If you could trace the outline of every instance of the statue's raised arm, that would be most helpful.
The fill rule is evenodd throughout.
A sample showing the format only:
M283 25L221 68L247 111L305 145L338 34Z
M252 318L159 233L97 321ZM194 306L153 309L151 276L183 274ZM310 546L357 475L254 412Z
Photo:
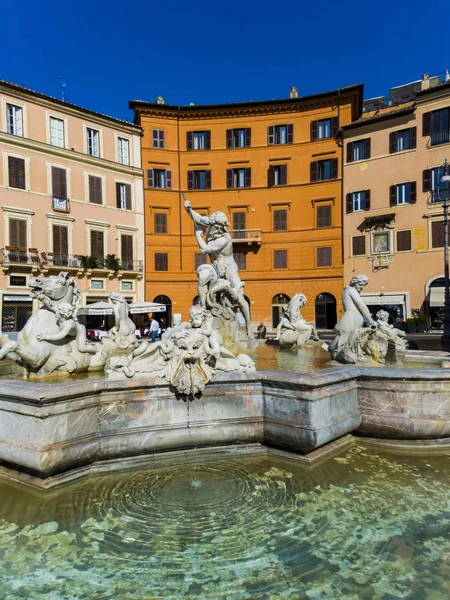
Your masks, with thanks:
M208 216L204 215L201 215L193 210L191 206L191 204L189 200L185 199L184 202L184 206L187 212L192 219L194 223L198 225L200 224L206 226L207 228L210 224ZM183 196L184 198L184 193Z

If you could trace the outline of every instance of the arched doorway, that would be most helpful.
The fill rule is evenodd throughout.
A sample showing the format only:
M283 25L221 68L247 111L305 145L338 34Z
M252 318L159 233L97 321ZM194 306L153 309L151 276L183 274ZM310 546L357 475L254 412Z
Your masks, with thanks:
M429 319L429 323L432 329L438 330L442 330L444 326L445 286L445 278L442 276L436 276L427 282L426 287L426 307Z
M316 328L329 329L333 329L337 322L336 299L332 294L326 293L320 293L315 300L315 324Z
M192 305L198 305L199 303L199 296L197 295L193 298Z
M280 320L282 312L289 302L291 298L285 294L278 294L273 297L272 302L272 326L275 330Z
M172 303L170 298L164 295L157 295L153 300L153 302L166 305L166 313L157 313L156 318L160 321L160 317L164 318L168 327L172 326Z

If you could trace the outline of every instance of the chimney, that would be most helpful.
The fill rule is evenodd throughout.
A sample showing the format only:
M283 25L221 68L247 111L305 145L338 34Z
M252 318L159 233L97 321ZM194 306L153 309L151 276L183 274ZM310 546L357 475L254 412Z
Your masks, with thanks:
M450 81L450 74L448 69L446 69L445 72L445 77L444 81L446 82Z
M159 104L163 104L165 103L164 98L163 96L159 95L157 95L156 99L156 103Z
M421 86L421 90L425 90L430 88L430 78L429 74L425 73L427 74L423 74L422 79Z
M298 90L297 86L294 86L290 88L290 98L298 98Z

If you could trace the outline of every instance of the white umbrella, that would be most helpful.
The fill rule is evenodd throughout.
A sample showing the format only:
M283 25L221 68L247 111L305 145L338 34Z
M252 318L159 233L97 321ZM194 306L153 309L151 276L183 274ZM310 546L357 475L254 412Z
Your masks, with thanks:
M106 315L113 314L113 308L111 303L100 301L95 303L89 304L84 308L78 309L78 315Z
M134 302L129 305L129 312L132 314L153 313L166 312L166 305L152 302L144 302Z
M112 304L104 301L100 301L88 305L78 311L78 315L113 315L113 308ZM136 302L128 305L130 314L154 313L166 311L166 305L150 302Z

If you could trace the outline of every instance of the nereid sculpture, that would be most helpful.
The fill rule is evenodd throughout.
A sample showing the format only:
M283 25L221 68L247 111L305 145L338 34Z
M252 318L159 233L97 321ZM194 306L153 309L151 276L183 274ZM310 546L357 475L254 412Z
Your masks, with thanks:
M303 346L313 335L313 339L318 340L317 332L312 324L308 324L302 316L300 310L306 303L308 298L303 294L299 293L294 295L283 312L278 325L276 338L279 342L280 346L284 347Z

